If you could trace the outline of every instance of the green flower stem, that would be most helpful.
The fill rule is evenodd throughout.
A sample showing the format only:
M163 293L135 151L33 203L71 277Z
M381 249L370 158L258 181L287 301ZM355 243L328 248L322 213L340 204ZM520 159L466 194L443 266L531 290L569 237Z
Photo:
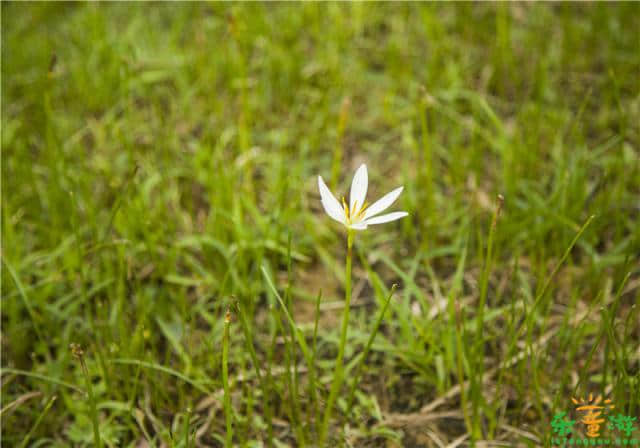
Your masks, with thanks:
M348 229L347 246L346 268L345 277L345 302L338 353L336 361L335 372L333 382L330 391L325 410L323 422L320 433L319 440L319 445L323 447L331 417L334 403L343 381L343 360L346 343L350 309L351 293L352 249L354 237L354 230Z

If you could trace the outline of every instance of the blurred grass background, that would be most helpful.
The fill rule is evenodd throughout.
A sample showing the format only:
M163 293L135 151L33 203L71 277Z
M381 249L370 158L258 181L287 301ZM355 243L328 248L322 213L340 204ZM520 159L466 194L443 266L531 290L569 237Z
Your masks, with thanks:
M272 392L264 398L238 320L231 323L230 362L236 445L302 445L300 433L313 446L313 409L304 388L293 397L292 380L306 382L304 359L286 343L288 332L278 319L277 304L259 269L264 265L280 289L290 289L291 312L307 336L312 334L316 294L323 292L316 364L321 398L331 380L343 283L344 231L322 213L315 178L320 174L345 196L355 167L364 162L369 166L371 198L402 184L406 189L395 208L409 211L411 217L358 234L347 367L352 369L392 282L400 285L364 368L352 414L339 401L333 435L338 446L444 446L451 441L494 440L509 446L546 446L553 413L570 408L570 396L604 393L629 415L640 414L639 236L640 178L640 7L637 3L577 4L366 4L362 3L246 4L80 4L2 3L2 441L9 446L91 446L91 423L80 366L71 356L70 343L83 345L98 407L102 440L109 446L212 446L225 440L220 363L224 313L237 300L246 309L260 366L270 372ZM506 198L493 240L493 256L486 258L487 236L498 193ZM553 270L589 216L595 215L553 278Z

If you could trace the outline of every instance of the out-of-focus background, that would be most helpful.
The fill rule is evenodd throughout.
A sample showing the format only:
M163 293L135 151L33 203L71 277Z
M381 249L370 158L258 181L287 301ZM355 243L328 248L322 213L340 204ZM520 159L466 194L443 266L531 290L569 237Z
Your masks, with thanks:
M348 380L361 372L352 408L347 401L349 381L333 415L332 445L344 446L457 446L490 439L508 446L543 446L555 435L552 420L560 411L577 420L571 397L592 393L610 397L623 415L640 415L639 286L640 5L636 3L562 4L367 4L363 3L245 4L80 4L2 3L2 442L8 446L90 446L94 440L89 400L80 362L71 356L70 343L81 344L97 407L101 441L108 446L221 446L225 433L220 364L225 310L233 311L229 356L235 445L312 446L333 372L344 283L345 231L321 211L316 178L321 174L336 193L346 195L356 166L368 163L371 198L402 184L406 186L394 209L409 211L410 217L358 233L355 246L353 306L346 357ZM314 337L315 297L322 290L315 359L317 382L309 386L309 365L291 341L286 320L260 269L273 278L310 345ZM355 368L392 283L399 285L364 365ZM489 235L499 193L506 198L489 244ZM246 310L250 335L242 330L237 303ZM257 377L255 359L269 381L266 390ZM587 430L575 423L575 436Z

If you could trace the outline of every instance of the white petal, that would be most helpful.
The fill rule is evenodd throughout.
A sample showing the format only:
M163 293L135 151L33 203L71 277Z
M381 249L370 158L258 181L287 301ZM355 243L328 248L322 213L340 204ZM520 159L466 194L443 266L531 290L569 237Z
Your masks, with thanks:
M365 220L383 211L391 205L403 191L403 186L395 189L378 200L365 210L363 217Z
M344 224L346 223L345 218L345 213L343 208L334 196L330 191L324 182L321 176L318 176L318 185L322 204L326 213L335 220Z
M350 225L350 228L357 230L363 230L367 228L368 224L364 222L359 222L361 223L358 223Z
M371 225L376 224L380 224L400 219L408 215L408 212L393 212L391 213L371 218L367 220L362 222L361 224Z
M357 170L354 176L351 187L350 194L350 201L349 205L350 211L354 211L354 206L356 203L359 210L365 202L368 186L368 175L366 165L362 164Z

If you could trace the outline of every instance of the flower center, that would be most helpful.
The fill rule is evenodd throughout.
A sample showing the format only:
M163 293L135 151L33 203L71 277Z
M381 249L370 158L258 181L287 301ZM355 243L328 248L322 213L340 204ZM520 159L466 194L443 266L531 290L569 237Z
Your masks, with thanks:
M345 200L344 195L342 198L342 202L345 214L346 220L349 225L355 223L359 222L362 218L366 209L369 205L367 201L365 201L363 206L359 210L357 201L354 201L353 209L350 210Z

